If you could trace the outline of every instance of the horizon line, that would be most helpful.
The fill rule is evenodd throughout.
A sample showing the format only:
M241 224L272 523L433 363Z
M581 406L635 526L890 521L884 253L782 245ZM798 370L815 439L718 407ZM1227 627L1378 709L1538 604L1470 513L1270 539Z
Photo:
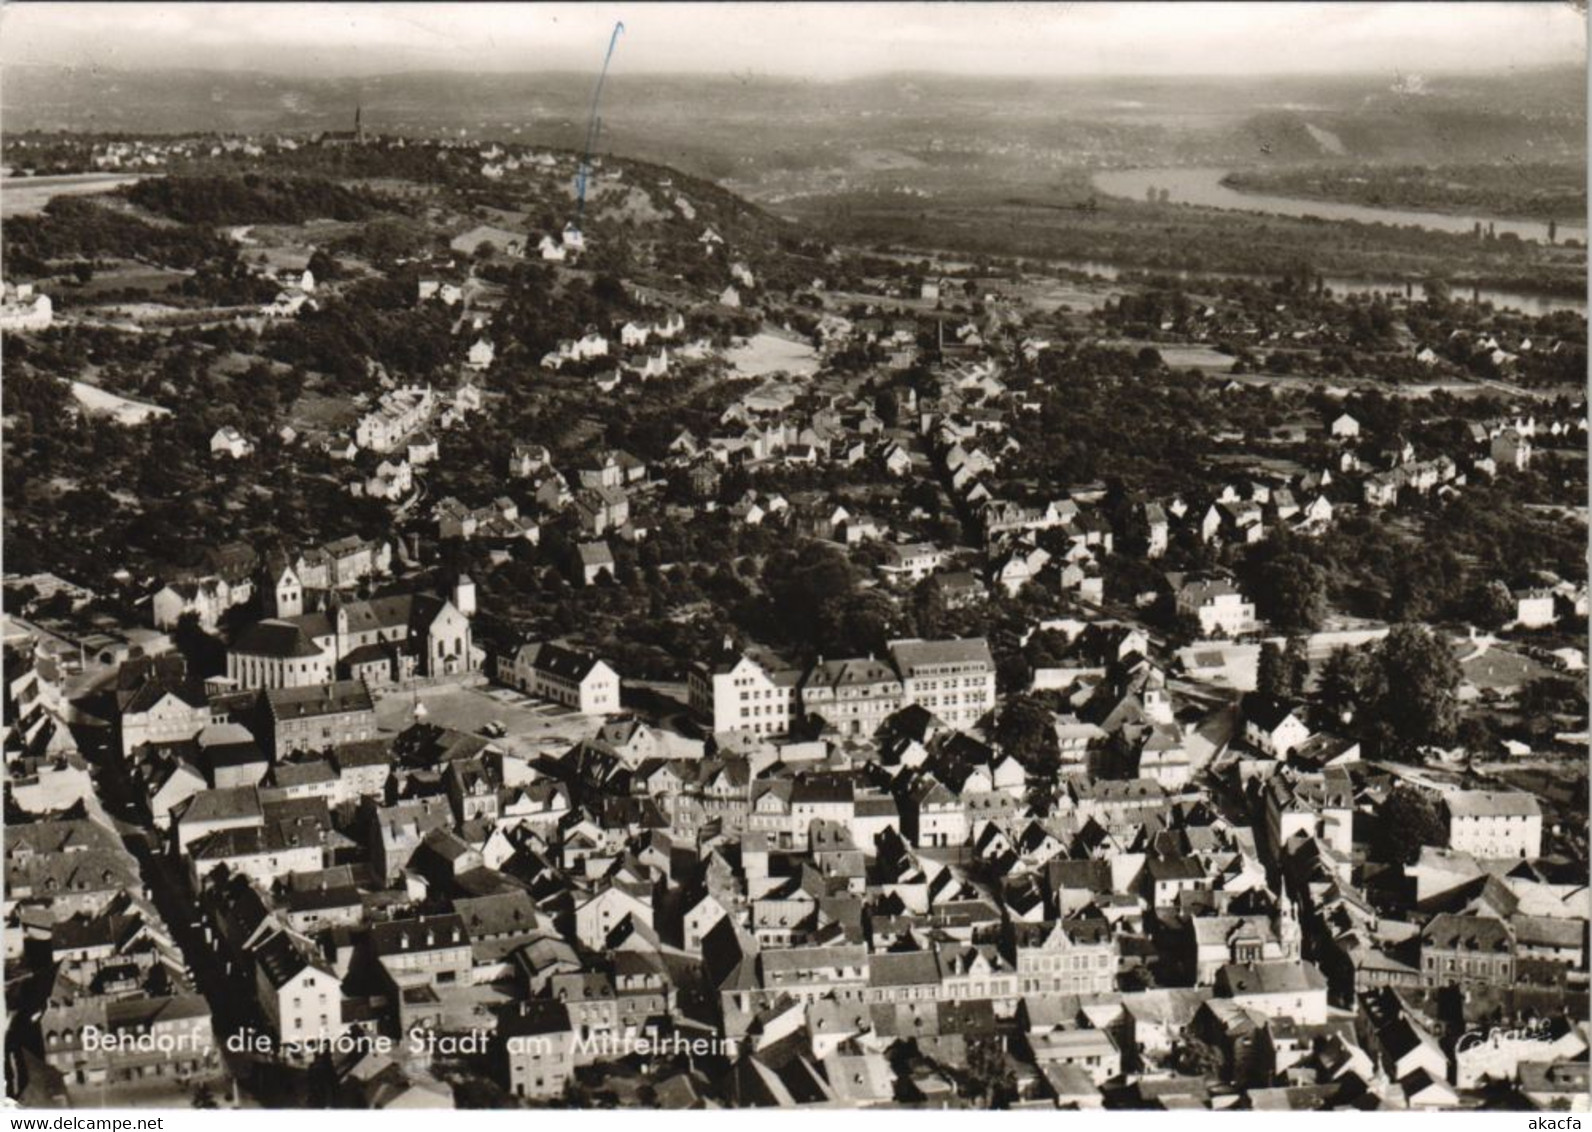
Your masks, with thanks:
M746 82L747 77L829 85L881 80L970 79L993 81L1036 81L1057 83L1108 80L1208 81L1238 83L1253 80L1301 80L1339 79L1404 73L1401 68L1375 67L1280 71L1256 70L1238 74L1209 71L1074 71L1064 74L1041 72L901 69L864 71L848 75L818 75L747 67L743 70L655 69L616 71L610 78L695 78ZM343 74L302 73L258 67L229 68L180 65L117 67L49 61L16 61L0 64L0 70L32 70L89 71L96 75L143 75L170 74L260 76L302 82L326 83L426 76L577 78L590 81L592 71L571 66L537 70L503 69L475 66L428 66ZM1504 63L1468 69L1423 70L1418 73L1425 79L1496 77L1504 75L1569 70L1586 76L1587 68L1575 62L1544 62L1528 66Z

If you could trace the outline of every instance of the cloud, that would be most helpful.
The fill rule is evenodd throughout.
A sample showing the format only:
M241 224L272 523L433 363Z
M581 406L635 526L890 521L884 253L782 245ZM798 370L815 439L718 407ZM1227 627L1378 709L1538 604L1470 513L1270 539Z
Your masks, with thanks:
M425 68L522 71L595 68L616 20L627 25L614 66L633 72L759 72L832 78L894 70L1045 76L1117 74L1250 74L1417 69L1427 72L1486 70L1585 60L1584 19L1569 5L1506 3L1010 3L550 4L22 4L0 10L0 62L117 67L211 67L336 75Z

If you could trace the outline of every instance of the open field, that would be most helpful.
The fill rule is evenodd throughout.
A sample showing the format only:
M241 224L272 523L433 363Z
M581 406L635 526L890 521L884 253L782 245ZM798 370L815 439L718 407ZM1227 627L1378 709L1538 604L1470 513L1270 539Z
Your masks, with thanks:
M109 416L118 424L130 426L141 425L153 417L170 416L170 410L159 406L122 397L80 381L72 381L71 387L74 398L90 413Z
M762 376L779 372L805 376L815 373L818 367L818 358L810 345L771 333L760 333L747 340L738 343L725 353L725 359L731 368L746 376Z

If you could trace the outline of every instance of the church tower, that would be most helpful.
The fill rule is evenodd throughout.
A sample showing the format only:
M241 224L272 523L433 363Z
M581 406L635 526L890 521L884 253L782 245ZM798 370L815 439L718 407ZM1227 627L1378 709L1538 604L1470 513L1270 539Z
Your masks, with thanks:
M365 145L365 137L362 122L362 104L356 104L355 131L354 129L356 145Z
M458 577L454 586L453 595L453 605L466 617L472 617L477 611L476 587L469 575L461 573Z

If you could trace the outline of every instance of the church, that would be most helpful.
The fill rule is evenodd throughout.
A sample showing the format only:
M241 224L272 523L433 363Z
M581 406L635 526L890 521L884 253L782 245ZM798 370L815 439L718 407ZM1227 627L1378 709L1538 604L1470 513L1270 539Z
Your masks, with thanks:
M420 679L465 675L479 669L482 658L474 644L470 619L476 610L475 583L466 575L460 575L448 596L420 591L366 599L346 599L334 594L324 610L305 612L296 604L294 581L283 579L283 590L266 596L275 614L242 633L228 651L228 677L242 689L310 686L336 679L364 679L373 690L398 687Z

